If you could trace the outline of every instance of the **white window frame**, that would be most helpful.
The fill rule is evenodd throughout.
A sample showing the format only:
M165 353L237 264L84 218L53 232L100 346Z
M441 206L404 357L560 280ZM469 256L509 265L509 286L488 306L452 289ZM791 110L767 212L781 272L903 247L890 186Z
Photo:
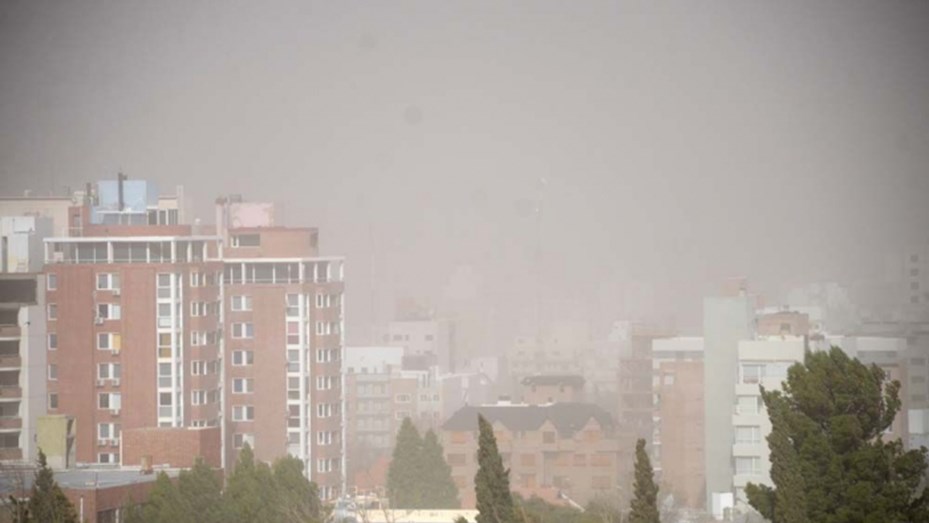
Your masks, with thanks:
M234 350L233 352L232 365L239 367L249 366L253 365L254 359L254 352L251 350L244 350Z
M254 383L253 378L233 378L233 385L232 390L233 394L250 394L254 392Z
M232 295L231 298L231 310L235 312L244 312L252 310L252 297L249 295Z
M232 335L233 339L250 339L254 338L254 327L253 323L249 322L238 322L232 324Z
M53 291L57 290L57 285L58 281L57 273L46 273L46 291Z
M48 321L56 321L58 316L57 311L57 303L48 303L46 309L47 315L46 317Z
M233 421L240 422L249 422L254 421L254 406L250 405L234 405L233 408Z
M95 286L96 290L112 291L120 289L119 281L119 277L117 273L96 273ZM101 276L104 281L104 285L101 287Z

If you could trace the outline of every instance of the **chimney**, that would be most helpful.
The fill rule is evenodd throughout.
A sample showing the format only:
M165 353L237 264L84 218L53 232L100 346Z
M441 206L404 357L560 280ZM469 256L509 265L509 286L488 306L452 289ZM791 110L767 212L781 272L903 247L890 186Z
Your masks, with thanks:
M118 184L118 209L121 213L124 209L124 182L127 177L120 171L117 178Z

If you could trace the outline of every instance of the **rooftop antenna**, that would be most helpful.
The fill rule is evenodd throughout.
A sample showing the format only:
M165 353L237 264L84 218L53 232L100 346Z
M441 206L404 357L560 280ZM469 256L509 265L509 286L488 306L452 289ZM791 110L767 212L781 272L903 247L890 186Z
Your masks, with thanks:
M118 209L121 213L124 209L124 182L127 178L120 169L118 173L117 179L118 185Z

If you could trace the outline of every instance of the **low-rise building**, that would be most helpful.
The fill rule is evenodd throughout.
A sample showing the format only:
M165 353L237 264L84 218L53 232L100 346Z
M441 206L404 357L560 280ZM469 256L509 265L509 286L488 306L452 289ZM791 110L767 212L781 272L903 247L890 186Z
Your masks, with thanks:
M483 416L492 426L504 464L510 471L511 486L516 490L530 495L534 490L557 488L582 505L597 496L614 494L617 486L617 468L619 456L619 444L613 419L604 409L590 403L558 403L546 405L534 405L499 403L494 405L468 406L456 412L442 427L442 440L447 462L451 466L453 479L459 490L459 498L464 508L474 507L476 503L473 480L478 468L477 458L478 440L478 415Z

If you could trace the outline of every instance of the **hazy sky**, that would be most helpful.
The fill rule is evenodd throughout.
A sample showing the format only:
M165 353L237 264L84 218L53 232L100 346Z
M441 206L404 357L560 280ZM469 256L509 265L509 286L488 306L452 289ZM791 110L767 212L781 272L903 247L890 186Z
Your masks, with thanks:
M764 290L802 281L858 279L878 269L884 253L906 242L929 240L929 2L696 2L666 3L570 2L78 2L4 1L0 14L0 193L49 190L124 173L157 181L165 191L183 183L203 220L212 222L211 201L219 194L242 193L247 199L280 201L288 225L319 225L324 252L349 257L350 342L368 342L370 320L387 318L395 300L406 296L442 308L448 295L481 303L506 331L533 308L533 281L544 280L546 302L559 316L672 316L686 329L699 324L700 297L711 281L743 274ZM537 231L542 237L541 277L532 272ZM539 197L544 205L539 228L534 213Z

